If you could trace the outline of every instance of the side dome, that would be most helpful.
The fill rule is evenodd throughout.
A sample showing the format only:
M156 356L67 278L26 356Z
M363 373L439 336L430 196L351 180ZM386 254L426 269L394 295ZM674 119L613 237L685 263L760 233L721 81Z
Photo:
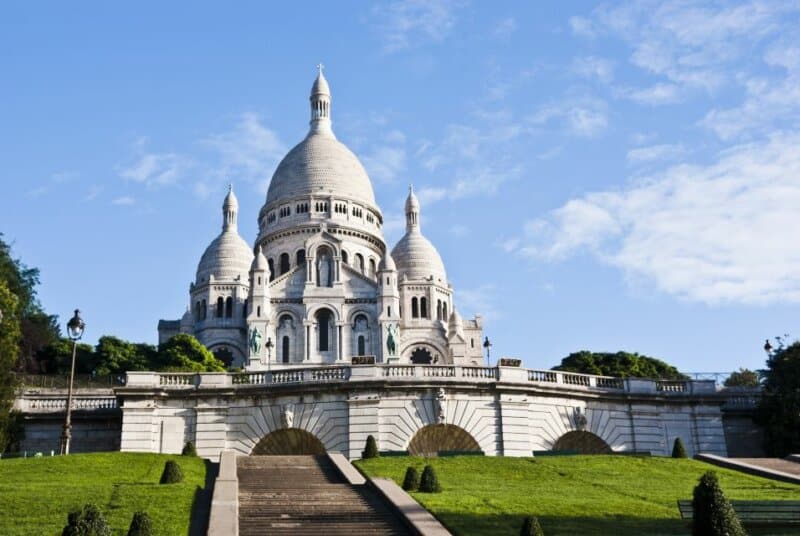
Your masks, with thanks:
M372 185L365 169L356 156L343 144L331 135L321 132L316 133L312 132L283 158L272 177L265 202L269 205L280 200L317 193L331 193L365 203L370 206L376 206Z
M196 283L207 282L212 275L217 279L235 279L238 275L243 282L247 282L250 266L254 259L253 251L237 232L238 203L231 186L223 204L223 231L205 250L198 265L196 276Z
M396 262L398 275L412 279L426 279L433 276L434 280L447 281L444 264L438 252L431 242L419 232L409 232L399 241L393 249L391 255Z

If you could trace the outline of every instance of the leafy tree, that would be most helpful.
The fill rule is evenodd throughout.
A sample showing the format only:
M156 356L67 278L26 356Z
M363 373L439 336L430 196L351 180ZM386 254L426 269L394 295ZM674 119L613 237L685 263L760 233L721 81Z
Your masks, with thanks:
M560 365L552 368L553 370L618 377L630 377L660 379L686 379L685 375L680 374L676 368L660 360L639 354L620 351L615 353L582 351L572 353L563 359Z
M692 532L693 536L747 536L741 524L729 501L724 496L715 472L709 470L700 479L693 492L693 515Z
M63 338L59 338L38 351L36 357L38 361L41 372L49 374L59 374L66 375L70 374L73 344L70 339ZM94 349L91 345L83 343L78 343L76 350L76 374L90 374L94 369L96 363L96 359L94 353Z
M11 413L16 387L16 382L11 370L17 357L21 336L18 303L18 299L12 293L4 281L0 280L0 310L2 314L0 321L0 452L6 451L18 438L17 418Z
M745 368L741 368L737 371L734 371L724 382L724 387L759 387L760 383L759 376L757 372Z
M60 334L56 316L45 314L37 298L36 287L39 283L39 269L28 267L19 260L12 257L10 246L2 238L2 233L0 233L0 280L9 292L17 298L16 308L20 334L17 351L14 355L14 364L19 363L20 368L34 370L38 370L35 360L36 352L57 338Z
M688 458L687 452L680 437L676 437L674 443L672 453L672 458Z
M104 336L99 339L94 351L95 365L94 372L99 375L119 374L129 371L137 371L152 370L157 360L155 346L141 343L133 343L111 336Z
M767 368L763 373L763 395L760 400L756 420L764 428L765 449L769 455L783 457L792 453L800 452L800 341L787 346L781 344L770 355L767 361Z
M179 334L174 336L165 343L159 346L155 370L174 372L178 371L195 372L225 372L225 364L215 358L213 354L194 337L187 334Z

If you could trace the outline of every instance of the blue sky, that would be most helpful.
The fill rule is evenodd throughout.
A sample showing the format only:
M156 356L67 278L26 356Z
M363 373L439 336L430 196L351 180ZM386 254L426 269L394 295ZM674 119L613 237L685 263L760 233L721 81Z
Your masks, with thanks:
M592 4L584 2L491 2L399 0L387 2L313 3L79 3L5 2L0 8L0 140L2 199L0 229L24 262L41 269L40 297L46 309L66 319L75 306L85 311L89 343L104 333L154 343L158 318L176 318L184 311L199 256L221 228L220 204L229 180L240 198L240 233L252 244L268 181L280 158L307 132L309 88L321 61L333 93L332 114L336 135L360 157L371 176L385 219L387 240L392 246L403 232L402 205L410 182L421 197L423 230L442 254L461 314L483 313L494 355L520 356L529 367L551 367L572 350L636 351L664 359L688 371L722 371L764 365L763 339L797 331L800 291L800 10L797 2L716 3L681 1Z

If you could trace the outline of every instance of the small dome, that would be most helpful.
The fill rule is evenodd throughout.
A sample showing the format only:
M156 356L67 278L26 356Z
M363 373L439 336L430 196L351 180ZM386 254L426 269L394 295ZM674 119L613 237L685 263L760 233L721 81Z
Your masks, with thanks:
M215 279L234 279L239 275L242 282L246 282L250 266L253 261L253 253L249 246L233 229L225 231L212 241L203 254L199 263L196 276L197 283L208 280L209 276L213 275Z
M454 309L450 316L448 324L448 328L449 330L459 334L463 334L463 322L462 318L455 308Z
M391 255L387 250L379 264L378 270L381 271L387 270L392 271L396 271L396 265Z
M268 263L266 258L263 253L261 246L258 246L257 252L255 256L251 265L251 271L268 271Z
M391 255L396 262L398 273L401 277L405 276L409 279L426 279L433 276L434 281L446 282L446 274L443 262L438 252L431 242L420 233L418 229L414 229L406 233L392 250Z
M238 210L239 205L238 200L233 191L232 185L229 185L229 189L228 193L224 199L223 206L223 210L230 209L234 210Z
M320 69L317 77L312 85L311 94L312 97L319 94L330 95L330 89L328 83L323 74L321 69Z
M323 133L312 133L290 151L279 164L271 180L267 195L267 205L286 199L312 194L331 193L365 203L372 207L376 207L373 189L366 171L355 155L343 144L334 137Z
M409 194L405 203L405 213L412 212L418 212L420 209L420 204L418 199L413 190L413 186L409 186Z

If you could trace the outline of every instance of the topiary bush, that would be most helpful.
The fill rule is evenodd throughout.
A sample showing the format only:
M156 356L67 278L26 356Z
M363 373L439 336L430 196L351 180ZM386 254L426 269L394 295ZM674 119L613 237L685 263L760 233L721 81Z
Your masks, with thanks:
M183 475L179 465L174 460L170 460L165 463L163 472L160 481L161 484L169 484L181 482L183 479Z
M700 479L698 485L694 488L692 505L694 511L693 515L692 532L693 536L746 536L747 534L728 500L724 496L715 472L709 470Z
M441 487L438 481L436 473L433 467L429 465L426 465L423 470L420 481L419 490L420 492L431 493L437 493L441 491Z
M375 458L379 457L379 453L376 441L374 436L370 435L367 437L365 449L362 453L362 459L368 459Z
M411 466L407 468L402 486L402 489L408 491L413 491L419 489L420 485L420 477L418 472L416 468Z
M676 437L674 443L672 453L672 458L688 458L688 455L682 441L680 437Z
M62 536L111 536L111 531L109 526L98 506L94 504L86 504L80 510L72 512L68 514L68 525L62 530Z
M184 445L181 454L184 456L196 457L197 453L196 448L193 442L189 441Z
M537 518L533 516L527 516L524 520L520 532L520 536L544 536L544 533L539 523Z
M140 511L134 513L127 535L128 536L154 536L155 532L153 526L152 521L147 512Z

